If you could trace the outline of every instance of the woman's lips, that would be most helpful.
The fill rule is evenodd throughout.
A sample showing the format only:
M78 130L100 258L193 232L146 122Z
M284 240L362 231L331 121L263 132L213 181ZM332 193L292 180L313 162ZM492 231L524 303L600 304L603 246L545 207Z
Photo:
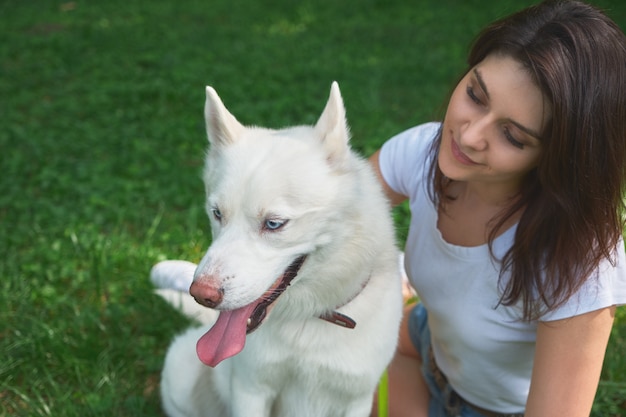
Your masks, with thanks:
M477 163L471 159L461 151L456 142L452 137L451 139L451 150L452 154L457 161L465 165L478 165L478 163Z

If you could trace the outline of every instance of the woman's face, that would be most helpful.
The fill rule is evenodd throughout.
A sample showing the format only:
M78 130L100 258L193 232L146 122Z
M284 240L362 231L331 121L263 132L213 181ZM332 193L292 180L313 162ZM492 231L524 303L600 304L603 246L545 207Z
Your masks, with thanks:
M491 54L471 69L455 88L450 100L444 121L438 162L441 170L446 177L457 181L489 183L509 192L517 192L525 175L537 165L541 151L541 132L549 120L550 106L542 93L519 63L510 57Z

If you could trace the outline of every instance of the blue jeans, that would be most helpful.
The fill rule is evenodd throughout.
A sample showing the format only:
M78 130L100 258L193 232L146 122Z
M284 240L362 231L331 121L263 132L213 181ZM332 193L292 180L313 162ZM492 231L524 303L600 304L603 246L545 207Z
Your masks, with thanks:
M442 382L441 375L436 375L434 360L431 345L431 336L428 324L427 312L421 303L415 306L410 313L408 325L411 339L422 359L422 374L428 386L431 396L429 406L429 417L485 417L485 415L472 408L456 394L447 382Z

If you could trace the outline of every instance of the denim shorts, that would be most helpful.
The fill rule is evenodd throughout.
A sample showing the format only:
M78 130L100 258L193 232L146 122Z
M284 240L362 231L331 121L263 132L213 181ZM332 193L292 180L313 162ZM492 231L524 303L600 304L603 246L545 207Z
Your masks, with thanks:
M422 358L422 374L428 386L431 396L429 404L429 417L486 417L473 408L458 396L446 381L442 381L442 374L437 370L432 351L430 330L428 326L428 319L426 310L422 304L419 303L411 310L408 323L410 336L413 343Z

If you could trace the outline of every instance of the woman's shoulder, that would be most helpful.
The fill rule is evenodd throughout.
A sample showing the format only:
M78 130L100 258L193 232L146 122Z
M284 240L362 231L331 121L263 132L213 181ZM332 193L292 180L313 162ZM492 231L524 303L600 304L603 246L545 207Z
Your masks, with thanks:
M437 122L430 122L410 128L394 136L385 143L381 149L378 161L382 176L391 189L405 196L411 197L421 186L425 178L424 174L429 167L428 158L430 148L438 134L441 124Z
M405 161L410 164L414 163L416 159L424 158L433 141L437 136L441 126L440 122L430 122L421 124L408 129L397 134L384 143L381 151L388 154L395 164Z
M425 144L429 144L437 135L441 127L441 123L433 121L417 125L403 131L392 137L389 141L399 141L399 140L412 142Z

